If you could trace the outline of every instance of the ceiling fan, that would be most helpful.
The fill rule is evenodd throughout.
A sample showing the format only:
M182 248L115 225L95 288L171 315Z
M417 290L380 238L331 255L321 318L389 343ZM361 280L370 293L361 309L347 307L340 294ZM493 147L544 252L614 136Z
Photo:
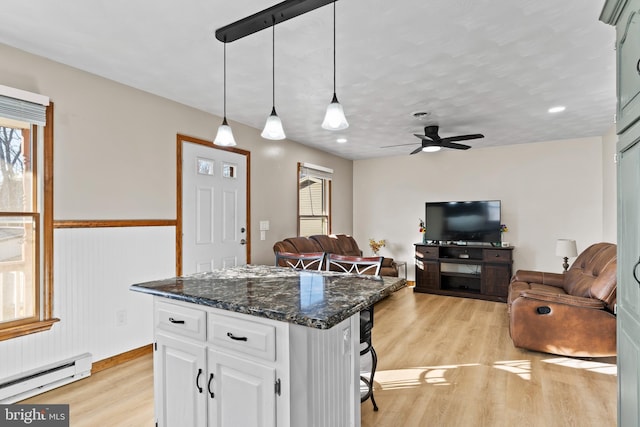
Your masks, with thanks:
M469 145L459 144L455 141L461 141L482 138L485 136L481 134L477 134L461 135L442 138L438 135L439 125L431 125L424 128L425 135L417 134L413 134L422 140L422 145L409 154L415 154L421 151L437 151L442 148L446 148L466 150L471 148ZM380 148L386 148L409 145L415 145L413 144L398 144L400 145L385 146Z

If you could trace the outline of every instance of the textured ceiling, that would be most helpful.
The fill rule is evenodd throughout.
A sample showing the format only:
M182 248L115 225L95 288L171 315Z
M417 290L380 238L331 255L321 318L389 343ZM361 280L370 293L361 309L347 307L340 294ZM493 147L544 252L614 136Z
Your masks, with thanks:
M332 5L326 6L276 26L276 106L289 139L350 159L405 155L419 146L420 140L412 135L431 123L440 125L440 137L481 132L486 138L469 142L474 148L602 135L611 127L615 110L615 30L597 20L604 0L341 0L337 2L337 93L351 125L346 131L330 132L319 127L332 94ZM171 0L139 1L121 0L2 0L4 23L0 28L0 42L218 115L222 116L223 45L214 38L214 30L279 2L275 1ZM265 30L227 45L227 118L261 129L271 109L271 30ZM566 112L550 115L546 109L556 105L566 105ZM419 110L431 113L421 121L411 114ZM337 136L347 137L348 143L336 143ZM379 148L397 144L416 144L394 148Z

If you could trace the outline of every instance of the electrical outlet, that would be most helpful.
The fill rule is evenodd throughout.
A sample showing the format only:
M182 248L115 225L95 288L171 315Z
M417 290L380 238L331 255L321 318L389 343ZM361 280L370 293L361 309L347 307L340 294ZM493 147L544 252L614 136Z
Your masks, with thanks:
M126 310L120 310L116 312L116 325L119 326L123 326L127 324L127 314Z

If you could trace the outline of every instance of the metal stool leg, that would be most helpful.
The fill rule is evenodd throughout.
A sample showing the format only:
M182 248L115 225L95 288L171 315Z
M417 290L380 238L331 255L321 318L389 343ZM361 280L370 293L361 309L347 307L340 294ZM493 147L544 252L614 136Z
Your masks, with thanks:
M371 399L374 409L374 411L378 411L378 407L375 401L373 392L374 378L375 373L377 365L377 354L372 345L370 349L372 356L372 368L370 386Z

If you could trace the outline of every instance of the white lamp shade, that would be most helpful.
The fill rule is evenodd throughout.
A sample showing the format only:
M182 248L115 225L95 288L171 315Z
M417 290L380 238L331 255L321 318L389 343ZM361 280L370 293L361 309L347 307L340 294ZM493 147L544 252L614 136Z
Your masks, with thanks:
M214 142L215 145L224 146L235 146L236 142L233 135L231 127L227 123L225 118L222 123L219 127Z
M577 256L577 249L575 240L565 239L558 239L556 245L556 256L565 257L569 258Z
M271 113L269 117L268 117L261 135L263 138L273 140L281 140L286 138L283 128L282 123L275 111L275 108L273 108Z
M322 128L329 130L342 130L350 127L345 116L343 108L337 100L335 93L332 102L328 105L322 126Z
M425 146L427 147L423 147L422 150L424 152L435 152L440 151L442 147L438 146Z

